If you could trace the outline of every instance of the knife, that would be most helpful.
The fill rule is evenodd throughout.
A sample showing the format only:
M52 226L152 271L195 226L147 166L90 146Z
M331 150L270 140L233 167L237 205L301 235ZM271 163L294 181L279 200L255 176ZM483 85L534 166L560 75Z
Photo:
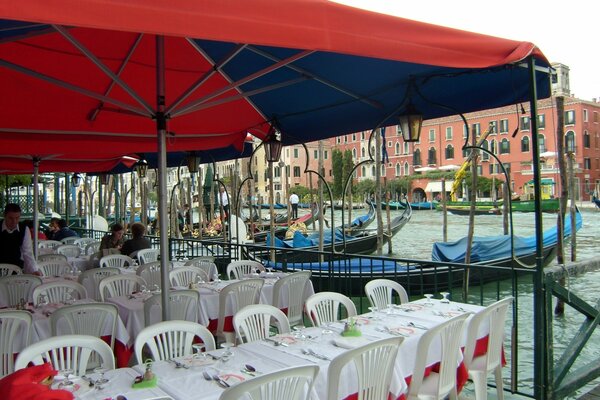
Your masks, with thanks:
M217 382L218 384L224 388L229 388L230 386L226 381L222 379L219 375L215 374L214 376L213 374L213 380Z

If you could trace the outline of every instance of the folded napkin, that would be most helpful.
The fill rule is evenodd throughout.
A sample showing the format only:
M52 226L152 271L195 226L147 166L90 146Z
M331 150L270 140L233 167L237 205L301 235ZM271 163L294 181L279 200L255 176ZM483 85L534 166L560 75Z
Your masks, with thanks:
M363 337L337 337L333 339L333 344L338 347L348 349L352 349L370 343L370 340Z

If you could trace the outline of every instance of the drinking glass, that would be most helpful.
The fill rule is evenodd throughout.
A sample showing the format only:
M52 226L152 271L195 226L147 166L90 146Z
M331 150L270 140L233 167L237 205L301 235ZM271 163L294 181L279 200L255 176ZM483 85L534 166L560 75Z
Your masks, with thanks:
M440 302L442 303L449 304L450 302L449 298L448 297L450 293L448 292L440 292L442 298Z
M45 294L41 294L38 296L36 308L42 309L48 305L48 299L46 295Z
M152 292L153 294L157 294L161 292L160 286L158 284L154 284L152 287Z
M427 299L427 300L424 304L427 306L433 306L433 302L431 300L433 296L433 294L424 294L424 298L425 296Z
M306 339L306 337L303 332L303 331L305 328L305 326L303 325L298 325L293 327L294 332L293 336L297 339L302 340Z
M378 316L379 308L376 306L371 306L367 308L370 310L370 311L372 315L372 319L375 320L379 320L379 314Z
M206 359L206 353L202 351L205 349L205 344L203 343L195 343L193 344L192 345L192 349L193 348L195 352L193 358L196 359Z
M74 370L71 368L63 368L58 371L59 375L63 376L64 377L63 381L59 383L59 388L64 389L72 388L74 386L74 382L72 381L71 380L69 376L73 374Z
M225 353L224 351L221 356L221 361L226 362L230 360L234 355L232 348L234 347L234 343L229 342L225 342L221 344L221 347L225 349Z
M321 332L324 335L328 335L333 334L332 326L334 322L328 321L323 324L323 328Z
M148 289L147 289L146 285L141 285L140 287L141 293L145 295L146 294L148 293Z
M100 390L102 390L104 385L110 381L105 377L105 373L109 370L102 364L101 365L93 369L94 373L96 373L100 375L98 379L96 379L95 384L96 387Z
M65 305L69 305L73 304L73 300L74 300L72 295L71 292L66 292L64 296L63 302Z

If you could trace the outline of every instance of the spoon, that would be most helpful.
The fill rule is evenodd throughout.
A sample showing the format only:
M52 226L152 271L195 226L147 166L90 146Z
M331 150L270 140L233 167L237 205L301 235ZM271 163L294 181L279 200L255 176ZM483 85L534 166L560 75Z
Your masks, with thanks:
M212 380L212 376L205 370L203 372L203 376L205 380L210 381Z
M249 371L250 372L257 372L255 368L252 366L248 364L245 364L245 369Z

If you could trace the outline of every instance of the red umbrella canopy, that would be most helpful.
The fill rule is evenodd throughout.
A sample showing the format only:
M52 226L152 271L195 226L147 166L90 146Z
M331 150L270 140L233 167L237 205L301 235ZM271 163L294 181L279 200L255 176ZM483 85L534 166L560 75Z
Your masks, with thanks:
M248 132L264 139L274 120L281 130L284 143L304 142L395 123L410 101L426 119L528 101L530 72L520 64L528 56L534 56L537 66L549 66L542 53L531 43L506 40L427 24L361 10L321 0L306 1L280 0L178 0L167 2L149 2L145 0L40 0L0 3L0 68L0 81L5 95L0 98L0 154L62 155L119 154L156 151L157 120L161 120L164 105L169 151L216 149L233 145L240 149ZM539 96L549 96L547 70L536 73ZM164 85L164 97L157 97L159 83ZM158 37L164 38L164 47L157 47Z

